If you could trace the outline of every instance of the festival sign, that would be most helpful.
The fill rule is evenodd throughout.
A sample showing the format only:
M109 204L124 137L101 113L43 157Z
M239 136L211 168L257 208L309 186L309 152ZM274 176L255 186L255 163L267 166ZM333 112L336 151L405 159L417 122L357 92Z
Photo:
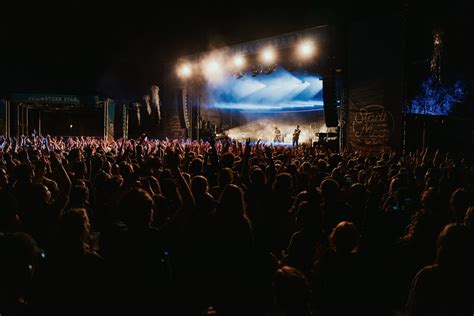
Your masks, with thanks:
M363 152L378 152L381 150L386 150L393 149L396 135L396 128L397 124L396 115L386 97L383 85L376 81L365 81L358 84L354 84L351 90L351 94L349 106L348 123L346 131L348 144L351 150L355 150Z
M394 118L391 112L385 109L385 107L380 105L367 105L359 108L355 113L351 113L350 126L352 136L350 142L353 149L366 150L372 147L381 148L390 147L391 139L394 128Z
M80 104L80 100L78 96L70 95L55 95L33 94L14 94L11 99L13 102L20 103L20 102L27 103L39 103L62 104L71 104L78 105Z

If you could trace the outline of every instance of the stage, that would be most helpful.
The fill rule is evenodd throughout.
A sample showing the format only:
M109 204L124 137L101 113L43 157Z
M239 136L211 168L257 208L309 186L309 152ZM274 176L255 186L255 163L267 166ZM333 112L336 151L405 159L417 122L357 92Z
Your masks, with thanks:
M336 76L326 76L330 70L327 63L328 45L327 26L319 26L314 28L214 50L182 58L176 68L179 80L178 99L177 104L180 124L187 138L205 140L212 134L225 135L234 140L260 140L265 143L282 146L291 146L293 141L293 132L298 124L301 131L299 143L313 144L317 140L315 134L327 132L327 112L331 110L332 126L338 126L337 111L339 102L336 84ZM281 131L282 143L275 143L275 127Z

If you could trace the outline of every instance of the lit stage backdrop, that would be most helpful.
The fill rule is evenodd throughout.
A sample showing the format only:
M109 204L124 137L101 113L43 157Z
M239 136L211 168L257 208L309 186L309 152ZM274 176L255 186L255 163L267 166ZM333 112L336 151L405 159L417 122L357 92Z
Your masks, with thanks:
M215 107L221 109L228 109L239 110L243 112L258 112L262 113L283 112L312 111L323 111L322 79L315 75L291 73L285 69L280 67L270 74L264 74L253 76L250 74L246 74L240 78L233 76L228 76L216 82L208 83L209 103Z
M323 96L323 86L322 81L318 75L291 72L282 67L278 67L272 73L254 75L247 73L240 77L230 75L207 83L207 105L219 110L224 115L228 115L231 111L234 118L230 128L225 131L227 135L235 139L242 139L246 138L259 139L268 143L273 142L275 126L282 132L282 144L290 144L292 140L292 134L297 124L301 129L300 142L312 142L315 132L326 132L324 121Z

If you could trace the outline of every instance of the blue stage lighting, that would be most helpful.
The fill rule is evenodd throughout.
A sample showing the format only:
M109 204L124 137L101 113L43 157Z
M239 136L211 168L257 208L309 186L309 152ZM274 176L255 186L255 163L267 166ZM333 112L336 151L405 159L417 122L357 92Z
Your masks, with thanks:
M323 109L322 79L315 75L290 73L285 69L280 67L270 74L266 75L259 74L253 71L252 75L244 74L239 80L233 76L228 76L223 80L217 84L208 84L208 99L210 105L220 109L229 109L243 111L311 111Z

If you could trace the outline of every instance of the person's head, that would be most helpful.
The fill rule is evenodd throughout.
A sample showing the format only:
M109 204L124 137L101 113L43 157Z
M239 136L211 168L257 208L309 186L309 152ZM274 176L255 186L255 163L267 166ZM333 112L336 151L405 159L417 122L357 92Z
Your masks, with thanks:
M286 171L291 175L296 175L297 173L297 168L296 164L292 163L287 166L287 170Z
M338 195L339 191L339 186L337 182L335 180L331 179L326 179L324 180L323 180L320 186L320 191L321 189L322 196L325 202L331 202L335 201Z
M102 187L103 189L102 193L103 192L106 197L112 197L118 194L119 193L124 181L122 177L120 176L115 176L113 177L106 177L106 179Z
M84 161L77 161L72 164L72 170L76 179L83 179L86 177L87 171L87 167Z
M298 128L301 126L297 125L297 129Z
M233 182L233 172L231 168L224 168L219 172L218 179L218 184L221 188L225 187Z
M368 193L366 189L362 184L358 183L355 183L351 185L350 190L350 196L352 203L359 203L363 205L365 205L367 201L368 197Z
M15 167L15 173L14 171L17 180L21 182L31 183L34 177L34 171L32 165L28 163L24 163Z
M351 222L343 221L338 224L333 230L329 238L331 244L336 253L347 254L351 253L355 251L358 245L359 239L359 233L355 225Z
M425 187L428 188L435 186L438 186L440 181L441 176L441 172L440 169L436 168L429 168L426 173L425 176L424 180L425 184Z
M83 253L89 249L89 244L90 225L88 216L86 210L82 208L75 208L67 211L61 216L57 238L58 243L62 246L61 251L69 251L80 254Z
M298 207L300 204L302 202L307 201L305 202L309 201L310 197L310 193L307 191L302 191L297 194L295 199L294 206Z
M304 274L296 269L288 266L284 266L276 271L273 278L273 283L272 285L274 302L278 311L286 315L305 315L308 311L308 306L311 295L310 285Z
M218 207L216 211L216 214L224 218L232 219L241 218L245 217L245 207L242 190L237 186L230 183L223 191L220 197Z
M168 200L173 201L176 203L179 203L180 199L177 188L176 183L170 178L164 177L160 177L159 181L163 196L167 198Z
M421 195L421 203L424 209L431 212L435 212L435 214L440 207L440 197L438 191L434 188L430 187L430 188L424 191Z
M39 183L35 183L30 185L27 191L28 196L26 198L25 196L25 201L26 205L29 205L35 208L43 206L49 203L51 199L52 194L51 193L47 186L44 185Z
M291 174L287 173L279 173L275 178L275 180L273 184L273 191L276 193L284 195L282 196L291 195L293 191Z
M203 162L201 159L197 158L196 158L192 160L189 166L189 173L193 176L202 174L203 170Z
M106 161L108 164L107 171L110 171L111 164L103 157L99 155L93 155L91 158L91 170L96 171L101 170L99 169L103 169L107 168L105 166Z
M221 165L224 168L233 168L235 158L233 153L227 152L223 154L220 159Z
M22 296L32 279L36 268L35 259L40 251L36 246L34 239L26 233L18 232L10 234L0 235L0 252L2 255L2 260L0 260L0 289L4 288L11 294L19 296ZM0 298L0 302L2 302L2 298Z
M207 179L203 176L196 176L192 179L191 184L191 190L193 194L194 198L198 198L203 197L208 190L208 184Z
M124 196L120 202L120 210L123 220L128 227L133 230L138 229L138 230L147 228L151 225L153 217L153 210L154 202L150 195L145 191L141 189L134 189L129 192Z
M132 176L134 172L134 170L133 165L125 161L121 161L119 165L119 168L121 176L126 180L130 179Z
M456 222L460 222L461 223L464 219L466 212L468 208L471 203L471 198L469 192L466 190L459 188L452 193L450 201L450 205L453 212L453 215Z
M83 160L83 156L81 150L78 148L73 148L69 153L68 158L69 162L73 163L74 162L81 161Z
M312 165L308 162L304 162L300 167L300 172L308 174L310 174L312 169Z
M85 186L80 185L76 185L71 189L70 198L70 203L74 205L85 205L89 203L89 189Z
M395 194L395 193L401 186L400 180L398 178L394 177L393 179L392 177L389 187L389 194Z
M320 172L324 173L327 172L328 166L325 160L321 159L319 159L317 163L317 166Z
M464 224L469 227L474 228L474 206L470 206L467 211L464 218Z
M261 168L255 167L257 168L253 168L250 174L250 179L252 183L260 186L264 185L266 181L265 174Z
M306 201L302 201L298 206L296 215L296 219L297 223L301 228L309 230L315 233L321 231L322 227L322 214L320 208L316 207L312 204Z
M437 250L436 263L451 270L466 271L465 269L471 269L474 265L474 248L472 232L465 225L459 224L448 224L439 235L437 242Z

